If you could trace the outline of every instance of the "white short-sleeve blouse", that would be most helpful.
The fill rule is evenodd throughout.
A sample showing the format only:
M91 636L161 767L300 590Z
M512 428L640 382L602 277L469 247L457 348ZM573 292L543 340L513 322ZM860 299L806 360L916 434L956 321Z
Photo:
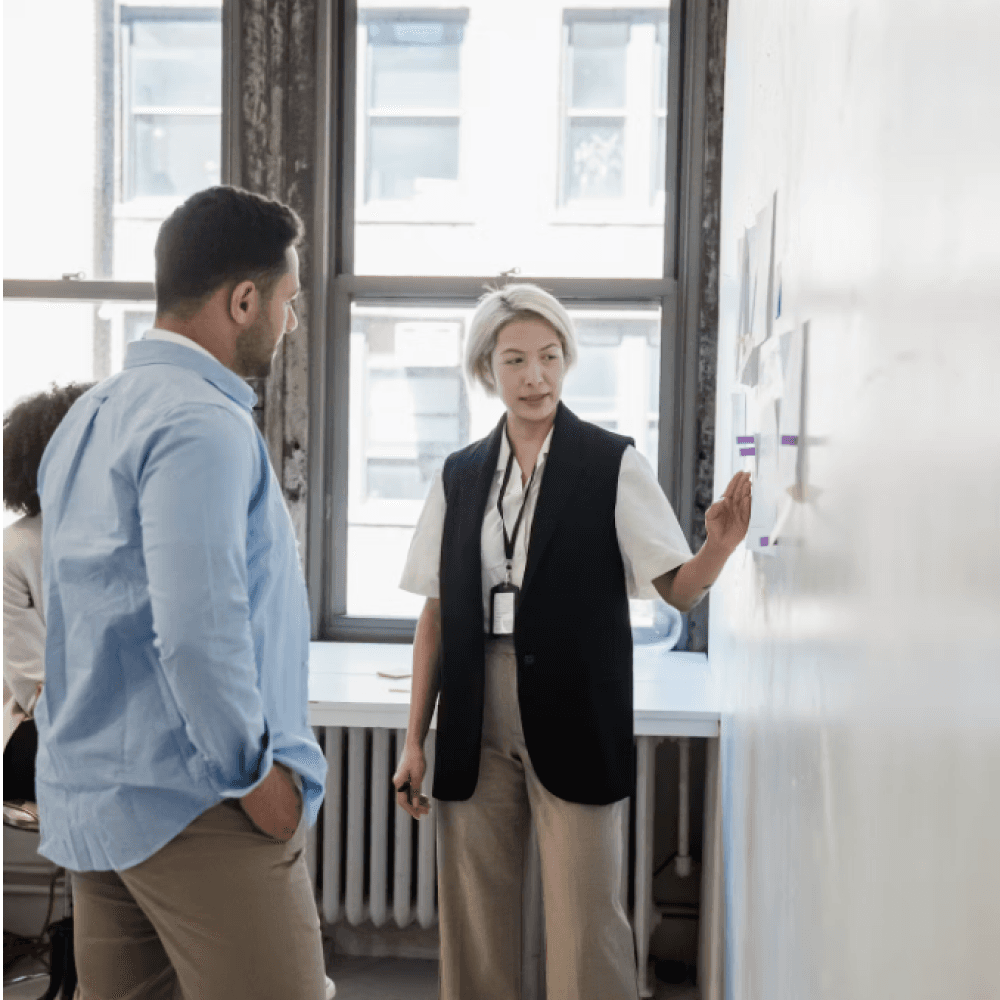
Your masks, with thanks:
M616 532L625 569L628 596L639 599L653 599L659 596L651 582L693 557L674 511L656 479L651 465L633 446L628 446L623 454L619 475L615 512ZM441 471L437 472L411 541L400 585L402 590L432 598L439 598L439 566L446 504ZM510 451L507 436L503 435L496 469L487 502L481 533L484 627L489 630L489 590L506 578L506 565L497 502ZM552 435L551 429L537 457L536 469L515 546L512 575L515 586L522 585L532 521ZM516 456L503 502L504 520L510 535L524 496L521 473Z

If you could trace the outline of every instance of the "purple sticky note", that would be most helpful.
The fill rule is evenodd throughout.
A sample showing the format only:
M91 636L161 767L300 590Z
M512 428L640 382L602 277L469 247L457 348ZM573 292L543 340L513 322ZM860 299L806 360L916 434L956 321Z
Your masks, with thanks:
M738 436L736 440L738 444L754 444L754 436Z
M740 448L740 456L755 456L755 448L751 447L749 448Z
M798 435L782 435L781 440L781 445L797 445L798 441Z
M762 536L760 539L760 547L767 547L769 543L769 536Z

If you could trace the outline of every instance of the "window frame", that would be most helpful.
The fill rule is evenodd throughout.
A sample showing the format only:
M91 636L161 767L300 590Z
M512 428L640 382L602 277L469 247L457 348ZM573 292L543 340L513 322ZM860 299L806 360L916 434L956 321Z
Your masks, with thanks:
M125 128L132 112L123 104L125 59L121 49L123 20L109 21L117 6L110 0L97 0L97 17L108 19L98 30L99 67L96 98L103 111L98 128L99 193L95 198L96 226L95 268L111 274L113 250L108 235L114 232L115 219L141 217L149 210L149 198L125 201ZM108 278L88 278L80 274L64 274L61 279L3 277L3 300L89 303L95 308L95 325L103 324L100 347L95 343L95 356L100 349L106 363L112 366L124 350L125 312L134 311L148 312L149 303L155 303L155 282ZM128 5L129 20L159 20L222 21L222 51L220 167L221 183L234 183L229 178L229 165L234 162L233 151L239 149L232 98L236 82L233 57L238 56L238 36L234 30L236 0L220 0L219 6L194 3L174 6L149 3ZM99 315L100 311L112 313L110 319ZM173 198L170 209L180 200Z
M321 55L331 87L328 108L331 144L324 168L331 227L329 244L316 248L315 269L323 278L323 329L314 331L310 375L310 470L308 504L308 576L314 638L326 641L413 642L415 619L372 618L346 615L349 451L351 303L367 306L467 307L479 298L484 282L497 280L495 275L464 277L371 276L354 274L354 233L357 214L355 130L363 110L357 95L357 0L329 0L329 35L340 43ZM693 501L695 409L697 386L697 311L700 251L701 169L704 141L704 83L707 52L707 12L704 0L675 0L670 4L665 199L663 277L645 279L535 278L569 307L609 309L659 307L661 316L658 433L659 479L690 540Z
M98 43L102 49L103 78L98 81L98 100L106 105L109 111L102 119L111 122L111 129L101 126L100 165L101 197L96 198L95 209L98 214L98 241L105 249L109 243L103 236L113 228L115 219L129 216L136 201L149 202L142 198L125 200L126 178L126 126L133 112L121 102L127 85L120 78L126 67L121 38L122 20L116 24L107 26ZM234 31L234 5L239 0L221 0L219 7L195 4L174 6L152 4L128 4L129 20L159 20L222 21L222 100L220 112L221 122L221 183L230 183L230 166L239 147L239 136L235 135L232 96L237 80L234 69L238 38ZM90 302L96 306L105 302L144 305L155 301L155 282L102 278L89 278L67 273L61 279L3 278L3 296L5 300L69 301ZM96 266L108 273L113 269L106 249L101 251L103 258ZM116 8L109 0L98 0L98 11L104 14Z

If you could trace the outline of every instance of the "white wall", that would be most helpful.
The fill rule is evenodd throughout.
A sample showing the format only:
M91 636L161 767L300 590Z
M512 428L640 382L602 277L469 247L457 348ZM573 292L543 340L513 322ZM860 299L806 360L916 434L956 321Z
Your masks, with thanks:
M711 661L725 707L722 747L728 916L727 995L744 999L1000 997L1000 832L1000 320L1000 213L997 208L1000 8L993 0L838 0L730 0L726 74L716 496L728 478L737 296L737 236L777 190L776 261L781 266L784 319L810 325L807 433L828 443L808 447L808 483L819 496L796 509L789 535L800 539L769 556L738 551L712 595Z

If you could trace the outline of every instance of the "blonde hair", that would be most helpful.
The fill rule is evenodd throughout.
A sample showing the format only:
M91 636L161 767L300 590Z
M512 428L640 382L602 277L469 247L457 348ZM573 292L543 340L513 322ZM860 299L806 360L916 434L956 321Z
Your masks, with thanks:
M489 292L481 298L470 323L465 352L465 372L470 381L479 383L489 397L498 395L492 368L492 358L499 332L512 321L526 319L541 319L555 331L561 342L566 370L576 363L578 356L576 333L570 316L558 300L540 287L529 283L516 283Z

